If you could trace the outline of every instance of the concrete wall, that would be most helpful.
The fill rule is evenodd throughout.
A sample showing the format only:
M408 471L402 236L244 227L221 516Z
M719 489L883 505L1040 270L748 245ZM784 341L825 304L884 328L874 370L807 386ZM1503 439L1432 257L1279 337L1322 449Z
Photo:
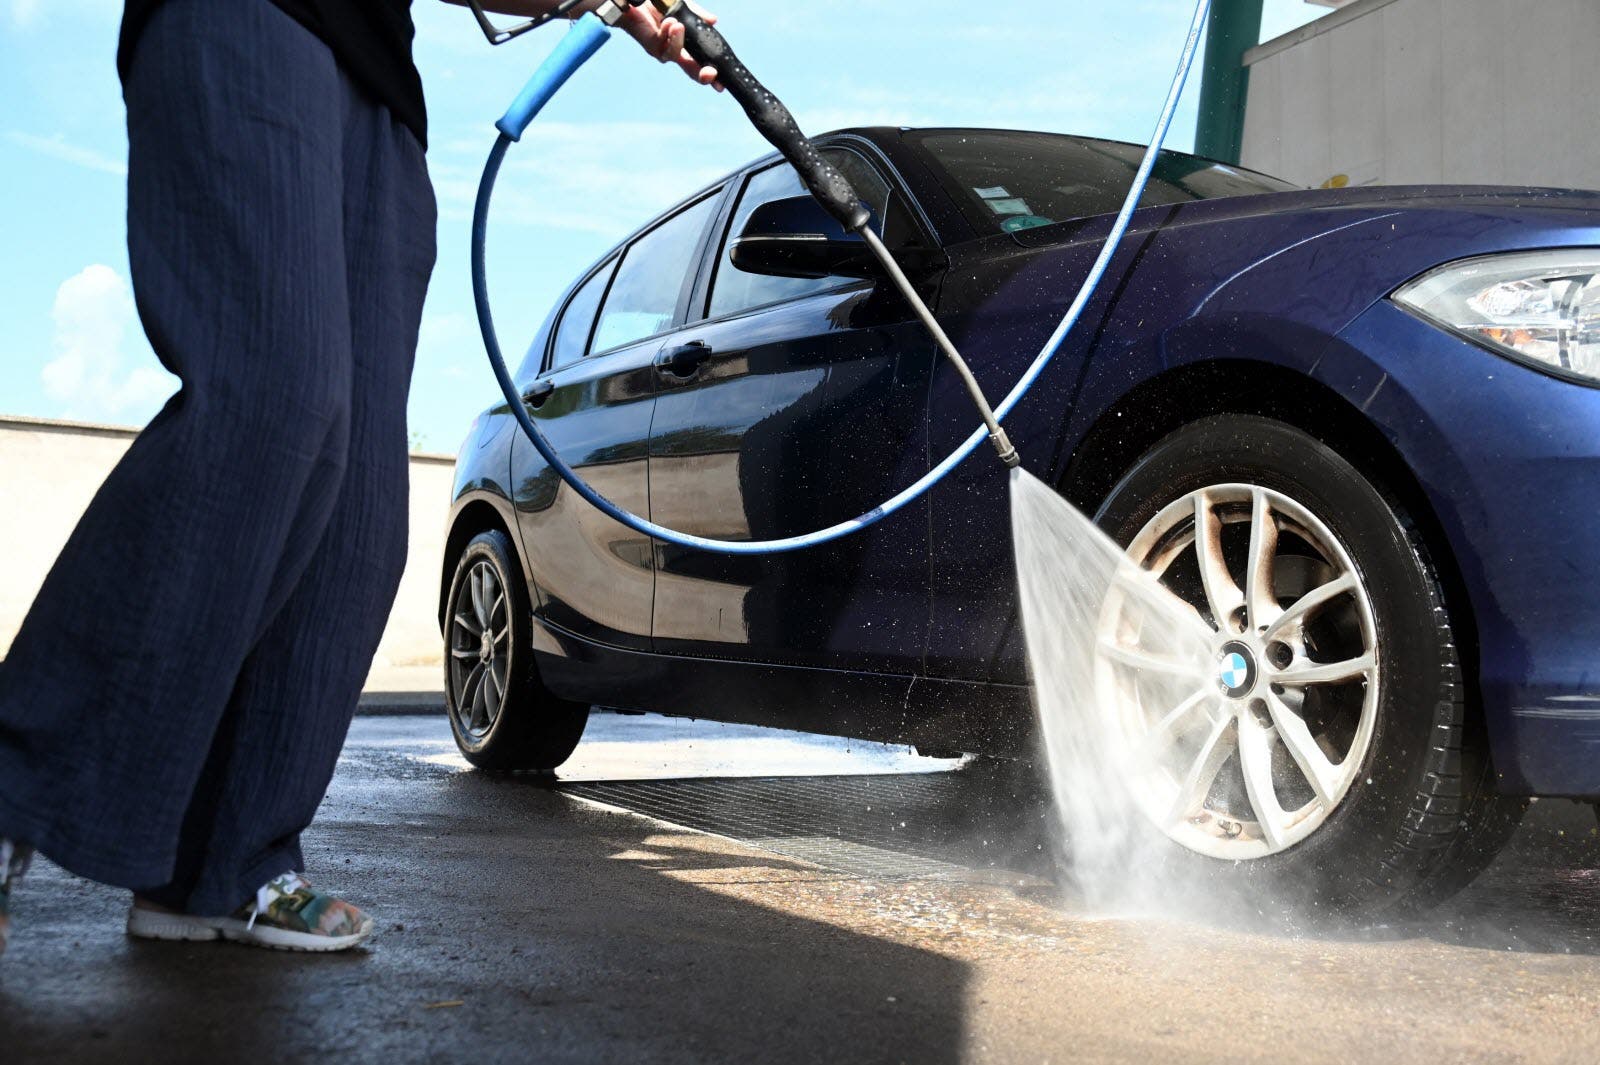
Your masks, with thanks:
M0 417L0 658L5 653L48 570L103 479L137 435L133 429ZM444 525L453 479L452 457L413 455L411 465L410 555L397 600L375 661L377 669L441 664L441 647L436 618L439 568L443 551Z
M1600 64L1594 57L1600 41L1600 0L1357 0L1349 6L1245 53L1250 76L1242 154L1242 165L1314 187L1345 174L1350 184L1475 183L1600 188Z

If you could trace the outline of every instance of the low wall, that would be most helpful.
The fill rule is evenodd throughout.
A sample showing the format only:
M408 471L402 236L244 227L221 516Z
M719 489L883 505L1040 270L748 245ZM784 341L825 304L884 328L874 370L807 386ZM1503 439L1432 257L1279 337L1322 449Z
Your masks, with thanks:
M4 656L48 570L101 483L138 433L134 429L34 419L0 417L0 657ZM375 659L376 669L441 664L441 647L436 618L439 567L443 551L444 523L453 480L452 457L416 454L411 459L410 554L396 602Z

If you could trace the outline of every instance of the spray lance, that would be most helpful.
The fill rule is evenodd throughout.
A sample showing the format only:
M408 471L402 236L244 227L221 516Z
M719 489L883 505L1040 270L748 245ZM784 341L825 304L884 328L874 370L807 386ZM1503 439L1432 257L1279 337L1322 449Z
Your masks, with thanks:
M1000 421L1023 398L1059 349L1097 288L1120 243L1147 184L1192 65L1211 0L1199 0L1184 50L1157 127L1128 195L1100 253L1062 321L1017 384L998 407L991 406L967 363L870 223L872 217L847 179L816 150L785 105L748 70L722 35L688 0L605 0L594 11L579 18L496 124L500 135L490 153L478 191L472 228L472 275L476 308L486 351L512 415L543 458L573 490L603 512L636 532L683 546L727 554L775 554L817 545L861 531L921 496L987 440L1007 467L1015 469L1021 462ZM552 448L530 415L505 363L487 297L486 254L488 208L505 153L574 73L599 51L628 10L647 3L684 26L684 49L698 63L716 68L720 81L760 133L789 162L820 205L847 230L860 236L887 276L955 368L984 423L953 452L905 490L859 516L815 532L767 541L728 541L696 536L667 528L626 510L601 495ZM494 27L478 0L467 0L489 42L498 45L574 11L584 0L565 0L543 15L506 29Z

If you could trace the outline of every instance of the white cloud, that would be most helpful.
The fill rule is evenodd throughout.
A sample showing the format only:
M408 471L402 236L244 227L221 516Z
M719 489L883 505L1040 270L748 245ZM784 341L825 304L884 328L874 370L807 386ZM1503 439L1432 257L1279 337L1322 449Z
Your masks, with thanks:
M20 29L32 29L41 27L59 16L74 23L81 29L86 25L97 27L109 23L115 25L122 15L123 4L116 0L18 0L7 0L5 5L11 24Z
M128 420L147 421L174 390L175 379L159 367L147 364L125 367L124 341L130 330L137 331L137 318L130 286L112 267L94 263L59 285L52 309L54 358L42 368L41 379L46 394L63 404L63 416L104 421Z
M464 312L436 310L438 301L431 297L422 317L410 406L413 443L423 450L454 449L474 416L498 394L492 377L483 363L483 348L475 316Z
M496 225L536 225L621 239L644 221L758 154L748 146L752 135L735 125L731 144L726 128L712 131L686 123L619 121L586 124L546 121L535 128L505 162L497 186L492 218ZM470 218L488 142L458 141L435 145L429 159L442 216L449 222Z
M421 321L416 364L418 373L437 373L451 377L460 375L467 361L481 358L482 345L475 318L464 312L435 312L431 306L425 312Z
M12 0L9 6L11 21L16 27L26 27L33 23L39 13L41 7L40 0Z
M75 166L118 176L126 176L127 168L124 161L69 142L60 133L50 138L13 130L6 134L7 139L24 148Z

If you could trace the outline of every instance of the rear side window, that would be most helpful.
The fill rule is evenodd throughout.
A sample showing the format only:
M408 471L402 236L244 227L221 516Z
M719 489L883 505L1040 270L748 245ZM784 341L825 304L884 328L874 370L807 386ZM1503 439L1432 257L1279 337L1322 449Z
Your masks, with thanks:
M635 240L624 254L598 320L590 351L603 352L662 332L672 326L681 294L695 267L702 236L713 215L718 198L713 194L669 219Z
M557 369L580 359L588 352L588 344L600 303L617 265L615 259L601 268L576 291L564 310L554 340L550 368Z
M789 164L781 164L753 174L746 184L719 253L709 312L711 317L720 317L765 304L792 299L838 286L842 280L838 278L813 279L776 277L743 272L733 265L729 257L730 243L740 235L754 210L766 202L809 194ZM835 149L822 153L851 183L873 213L876 228L881 232L889 197L889 187L881 175L856 154Z

